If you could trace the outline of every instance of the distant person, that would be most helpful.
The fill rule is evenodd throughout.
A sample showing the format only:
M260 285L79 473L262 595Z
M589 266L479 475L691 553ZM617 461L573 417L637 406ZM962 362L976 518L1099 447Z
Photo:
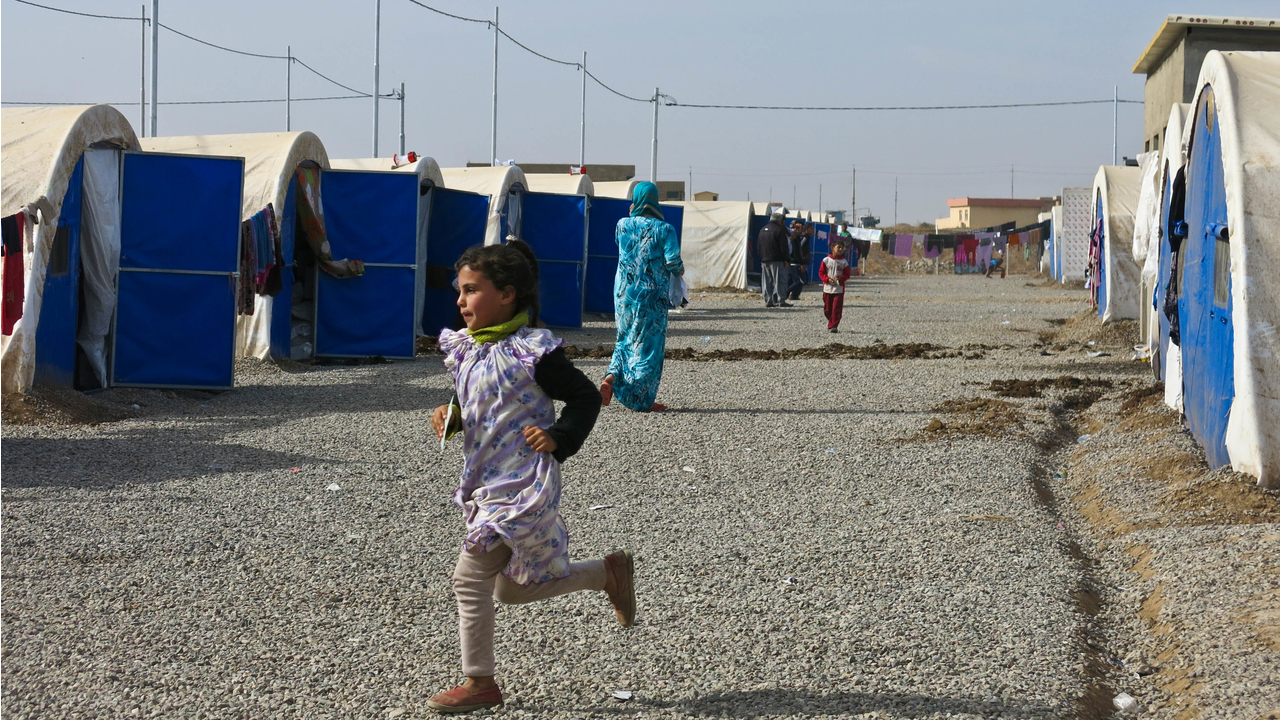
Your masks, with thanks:
M770 220L758 234L757 249L761 260L762 282L762 292L766 307L792 307L785 300L783 295L787 278L790 252L788 231L784 225L784 212L778 211L772 214Z
M615 395L629 409L644 412L667 410L667 406L655 401L663 370L667 329L671 278L685 274L678 240L673 225L666 222L658 203L658 190L652 182L640 182L634 188L630 217L618 221L615 234L619 255L614 284L616 340L610 365L600 387L604 405L609 405Z
M464 515L466 530L452 578L458 613L464 683L428 699L427 707L442 712L468 712L502 705L503 698L495 679L495 599L505 604L529 603L579 591L604 591L621 625L631 627L635 616L634 557L626 550L584 562L570 562L568 530L560 511L562 463L580 449L596 422L602 400L593 383L566 358L561 339L535 326L538 312L538 265L531 248L520 240L501 245L477 246L466 250L455 265L459 282L458 304L466 323L466 331L441 330L439 343L456 392L451 402L434 410L429 421L438 439L463 433L464 463L454 501ZM566 403L557 420L554 400Z
M1007 268L1003 267L1004 258L1003 260L1004 251L997 249L993 251L992 257L988 263L984 273L984 277L991 278L998 270L1001 278L1005 278Z
M823 284L823 298L824 314L828 321L829 332L837 334L842 315L846 282L850 275L850 264L845 258L845 243L837 239L832 245L830 253L822 262L819 268L819 276Z
M796 220L792 227L790 242L790 275L787 295L788 299L799 301L802 290L808 281L808 267L810 262L813 227L802 220Z

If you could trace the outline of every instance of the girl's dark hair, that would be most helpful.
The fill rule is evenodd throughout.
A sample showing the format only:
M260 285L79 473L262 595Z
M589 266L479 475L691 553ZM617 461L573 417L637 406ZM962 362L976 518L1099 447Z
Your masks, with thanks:
M510 287L514 288L516 296L516 312L523 310L529 312L529 326L536 326L540 309L538 290L538 263L531 247L521 240L513 239L504 244L482 246L478 245L467 249L455 264L455 272L466 267L485 276L500 290Z

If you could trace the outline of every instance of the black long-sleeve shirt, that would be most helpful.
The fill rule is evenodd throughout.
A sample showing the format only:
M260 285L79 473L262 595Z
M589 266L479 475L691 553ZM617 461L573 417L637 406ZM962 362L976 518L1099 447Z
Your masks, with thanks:
M546 431L558 445L552 455L561 464L579 451L593 428L601 408L602 398L597 387L578 369L571 362L561 347L543 356L535 366L534 381L551 399L566 402L559 417ZM458 405L456 393L450 403Z

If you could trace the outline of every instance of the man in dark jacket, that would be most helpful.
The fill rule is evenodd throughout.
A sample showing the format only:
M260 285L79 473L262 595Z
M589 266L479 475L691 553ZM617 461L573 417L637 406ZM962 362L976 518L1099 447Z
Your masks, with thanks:
M789 268L790 272L786 295L788 299L799 300L801 292L808 280L808 274L807 269L810 262L810 247L813 235L813 226L798 218L792 225L790 236Z
M788 232L783 223L784 217L783 212L774 212L768 224L759 232L757 247L761 261L762 273L762 290L766 307L791 307L785 300L784 295L786 288L790 252Z

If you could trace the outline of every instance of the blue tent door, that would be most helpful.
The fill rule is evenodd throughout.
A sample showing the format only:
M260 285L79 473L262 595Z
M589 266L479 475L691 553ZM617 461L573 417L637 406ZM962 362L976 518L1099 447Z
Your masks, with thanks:
M418 261L417 253L418 175L400 172L324 170L321 175L321 194L324 210L326 232L333 258L361 260L366 270L362 276L340 279L317 269L315 339L316 356L412 358L415 348L414 308Z
M125 152L123 160L120 270L117 283L118 295L110 373L111 384L119 386L227 389L234 383L235 304L244 159Z
M1107 295L1106 274L1108 269L1106 263L1106 247L1109 240L1105 234L1106 224L1104 220L1099 234L1098 254L1099 276L1098 286L1096 290L1097 302L1097 313L1100 318L1104 315L1107 305ZM1100 193L1096 200L1096 218L1103 218L1103 208Z
M80 255L82 179L84 162L82 157L75 166L61 207L56 234L48 260L40 315L37 327L35 378L38 382L68 386L74 386L76 358L76 337L78 329L80 297Z
M1184 364L1184 408L1192 433L1205 450L1210 467L1217 468L1231 462L1225 443L1228 418L1234 395L1232 306L1230 289L1228 224L1220 129L1212 91L1206 90L1197 111L1188 164L1185 213L1189 233L1183 243L1186 265L1183 276L1184 284L1179 303L1180 327Z
M614 314L615 310L614 303L614 284L618 262L618 249L616 239L617 222L629 216L631 203L627 200L612 198L593 198L589 218L586 272L584 287L584 311L592 313Z
M539 261L539 291L542 321L549 326L581 328L584 299L584 273L587 252L589 199L585 196L524 192L521 225L523 240L531 246Z
M423 335L436 336L442 328L452 328L458 316L457 298L459 292L451 285L456 276L453 266L467 248L484 243L490 201L489 196L437 187L431 190L424 299L421 330Z

